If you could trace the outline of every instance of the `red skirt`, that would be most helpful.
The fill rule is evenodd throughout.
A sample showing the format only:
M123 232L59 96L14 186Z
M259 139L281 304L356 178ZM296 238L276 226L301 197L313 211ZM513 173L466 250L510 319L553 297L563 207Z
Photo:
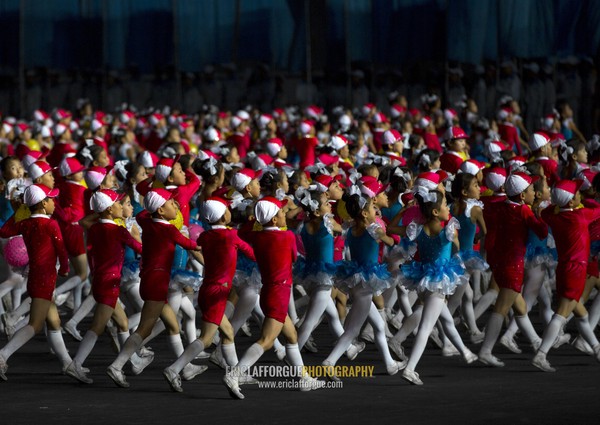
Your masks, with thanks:
M168 290L170 279L170 271L158 270L145 270L140 275L141 279L140 284L140 295L143 301L162 301L166 303L168 300Z
M219 283L213 284L204 282L200 288L198 294L198 306L202 313L202 321L219 325L220 325L224 315L227 301L229 295L231 290L231 283L228 283L226 287Z
M106 305L114 309L120 294L120 276L114 277L115 276L108 277L104 276L98 278L94 277L92 284L92 293L97 303Z
M512 265L493 263L491 264L493 275L497 283L500 288L510 289L517 292L521 293L524 279L524 267L523 262L515 264L510 264Z
M31 298L40 298L50 301L52 300L54 291L56 287L57 275L56 267L38 268L31 268L31 264L30 266L27 284L27 292Z
M284 284L265 282L263 280L263 286L260 295L260 306L265 316L265 317L274 319L281 323L285 322L288 311L291 290L291 286Z
M556 269L556 281L557 295L560 297L572 300L579 301L582 295L584 289L587 276L587 263L581 262L559 262Z
M84 231L82 226L78 225L68 224L70 225L61 226L61 231L66 249L70 257L76 257L86 253L84 241Z

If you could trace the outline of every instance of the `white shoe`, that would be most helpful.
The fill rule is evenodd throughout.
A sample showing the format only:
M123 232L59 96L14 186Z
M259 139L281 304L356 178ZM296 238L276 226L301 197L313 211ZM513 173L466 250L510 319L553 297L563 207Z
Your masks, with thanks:
M396 374L400 371L406 368L407 362L408 361L393 361L395 362L391 364L386 366L387 372L390 376L392 376Z
M471 364L474 362L478 360L478 356L468 349L466 349L464 354L463 355L463 359L467 364Z
M572 336L568 333L564 333L564 334L558 336L555 341L553 345L553 348L558 348L563 345L568 343L570 341L571 337Z
M78 341L82 341L84 339L83 338L80 333L77 329L75 325L74 325L69 321L67 321L63 327L64 330L69 334L76 340Z
M538 351L540 346L541 346L542 340L543 339L539 338L537 340L531 343L531 346L534 352L536 352Z
M284 361L286 356L285 348L283 347L274 350L277 357L279 361Z
M137 353L139 357L154 357L154 352L148 347L142 346L138 351Z
M172 391L177 392L183 392L182 384L181 381L181 377L174 371L168 367L163 370L163 375L169 384Z
M357 355L365 349L366 345L364 342L355 340L350 346L346 352L346 357L347 355L348 360L352 361L356 359Z
M233 376L233 374L227 374L223 377L223 381L231 397L235 399L240 399L240 400L245 398L240 389L237 377Z
M504 335L500 338L499 343L510 351L516 354L520 354L523 352L522 351L518 346L514 339Z
M251 333L250 327L248 322L245 322L240 328L243 333L248 337L251 337L252 335L252 331Z
M469 337L472 344L478 344L482 343L485 337L485 333L480 331L469 331Z
M593 355L594 353L593 349L592 348L581 336L577 336L572 342L572 346L576 349L588 355Z
M308 374L304 374L300 379L299 385L300 391L304 392L323 388L327 384L324 382L312 377Z
M405 316L398 314L392 318L389 322L390 325L393 326L396 330L400 330L400 329L402 326L402 322Z
M153 362L154 356L139 357L135 352L130 359L132 372L134 375L138 375L142 373L145 368Z
M6 361L3 356L0 355L0 379L6 381L7 381L7 377L6 374L8 367Z
M206 351L202 351L194 358L197 360L204 360L210 358L211 354L207 353Z
M74 361L72 361L65 370L65 374L83 383L88 384L92 384L93 380L87 377L82 368L79 364Z
M546 355L541 352L538 352L534 357L532 361L532 365L545 372L554 372L557 370L556 369L552 367L546 358Z
M255 385L259 383L259 382L260 381L248 374L243 374L245 375L240 376L238 380L238 384L241 386L242 385Z
M225 360L222 355L222 352L220 347L216 347L212 354L210 355L209 360L211 362L216 365L222 369L224 369L228 366Z
M322 365L325 370L324 369L326 379L327 379L334 382L341 382L341 380L335 373L335 365L327 361L322 361Z
M450 343L451 344L444 345L442 349L442 356L445 357L459 356L460 354L459 350L453 345Z
M482 353L480 352L478 356L478 360L482 363L489 366L494 367L503 367L506 365L500 360L494 356L490 353Z
M405 354L401 343L396 340L392 338L388 342L388 346L391 353L395 355L398 360L404 361L408 360L407 356Z
M405 368L401 376L401 377L409 382L414 385L423 385L423 383L420 379L419 374L413 370L406 368Z
M129 388L129 384L126 380L125 376L122 370L117 369L113 366L112 365L108 367L107 372L108 375L113 381L116 385L122 388Z
M182 378L187 381L191 380L195 377L205 372L208 368L207 366L203 365L196 365L189 363L183 368L182 373Z

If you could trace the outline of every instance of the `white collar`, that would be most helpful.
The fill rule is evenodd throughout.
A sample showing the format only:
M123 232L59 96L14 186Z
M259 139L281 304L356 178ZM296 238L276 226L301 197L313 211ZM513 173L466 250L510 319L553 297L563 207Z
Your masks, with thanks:
M32 218L41 218L50 219L50 217L49 215L41 214L33 214L29 217Z
M168 224L166 225L170 225L172 224L167 221L162 219L157 218L153 218L152 221L157 223Z
M574 211L574 208L559 208L559 212L565 212Z
M263 230L268 231L280 231L281 229L277 227L273 226L269 226L271 227L264 227Z
M458 157L462 158L459 152L454 151L450 150L449 149L446 153L454 155Z
M227 229L227 226L223 225L215 225L211 226L212 231L213 230L220 229Z
M515 202L508 199L505 200L505 201L507 204L520 206L525 204Z
M108 224L117 225L117 224L114 220L106 219L100 219L99 222L104 224Z
M170 186L165 186L165 189L170 190L174 190L178 188L178 186L174 185L168 185Z
M539 161L549 160L549 157L545 156L542 156L538 157L534 160Z

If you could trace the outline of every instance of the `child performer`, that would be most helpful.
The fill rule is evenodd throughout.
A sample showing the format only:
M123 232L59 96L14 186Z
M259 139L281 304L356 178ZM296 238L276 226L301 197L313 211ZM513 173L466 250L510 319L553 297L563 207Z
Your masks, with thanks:
M48 342L65 367L71 362L60 331L60 318L56 307L52 300L57 278L56 263L58 258L60 265L58 273L62 276L68 275L68 257L57 222L50 217L54 211L54 200L59 194L59 189L51 189L41 184L33 184L24 191L24 202L30 209L32 213L31 217L16 223L13 215L0 230L0 237L6 238L22 234L29 256L29 272L27 286L27 290L32 299L30 317L28 325L17 331L13 337L0 351L0 379L6 380L7 362L9 357L42 330L45 321L48 328Z
M530 206L534 204L535 196L533 185L540 177L530 176L522 172L515 172L508 177L505 184L505 190L508 198L505 202L494 204L496 223L496 236L494 248L494 261L491 265L493 273L500 290L492 313L486 327L486 334L479 355L479 360L488 366L503 367L504 363L492 355L492 350L500 334L503 321L512 306L518 326L534 347L539 344L540 340L531 323L527 314L527 306L521 294L524 277L524 260L529 228L541 239L546 238L548 231L544 222L535 215Z
M271 348L275 340L281 332L287 340L286 349L286 355L290 364L300 370L301 390L306 391L322 387L323 383L301 372L303 361L297 343L297 334L293 323L287 314L292 283L292 263L297 259L296 239L292 231L280 230L287 225L283 208L288 201L280 201L276 198L264 197L255 204L255 218L263 227L262 231L253 232L251 239L263 283L260 299L260 305L265 316L260 339L250 346L236 367L225 375L223 380L231 396L242 400L244 396L239 389L239 376L250 368L258 361L265 351Z
M150 335L158 317L162 319L169 332L169 342L177 357L181 355L183 351L178 322L173 311L167 302L170 275L176 243L186 249L200 251L195 242L185 238L178 229L167 221L177 218L178 209L170 191L163 189L153 189L146 194L144 201L146 211L140 212L136 217L142 229L142 240L143 248L142 252L140 294L144 302L139 325L135 333L128 338L114 362L107 368L107 373L118 386L125 388L130 387L121 368L141 346L144 339Z
M419 204L420 210L426 221L422 227L412 222L407 229L407 235L412 239L417 241L418 251L420 260L402 266L402 272L407 289L424 293L424 306L416 340L407 365L402 374L402 378L416 385L423 384L415 370L425 348L428 339L438 319L441 319L446 334L453 344L461 353L466 363L470 364L477 360L477 356L465 347L454 325L453 319L445 303L446 296L454 293L460 285L468 284L468 278L461 260L451 257L453 244L458 248L458 239L457 230L460 225L455 218L450 219L450 213L444 194L437 190L431 191L421 188L415 196ZM442 227L443 222L447 222L446 226Z
M125 227L120 226L115 223L115 219L123 218L123 207L120 202L125 195L119 194L112 190L102 189L93 194L90 203L94 213L100 214L100 220L88 230L88 243L90 247L90 265L93 278L92 283L92 293L97 304L92 322L91 328L86 332L73 361L67 368L65 373L81 382L89 384L93 382L82 369L82 365L91 352L99 336L103 333L108 321L112 317L121 331L120 336L123 344L129 335L127 317L118 299L120 292L121 271L123 264L125 245L139 253L143 252L141 244L134 239ZM154 357L145 357L142 361L148 365Z
M237 230L225 226L231 222L231 213L229 209L230 202L220 197L209 197L201 206L202 219L211 225L211 229L204 232L200 235L197 242L203 251L205 261L204 278L198 296L199 309L202 313L201 338L197 339L190 344L179 358L170 366L163 370L163 374L174 392L182 392L181 381L179 374L185 366L207 347L211 344L218 329L221 335L221 349L225 360L229 366L236 366L238 362L234 341L233 329L225 314L225 309L232 284L237 258L237 251L241 250L251 261L256 261L252 248L237 235Z
M531 364L546 372L553 372L557 369L552 367L546 358L547 353L555 342L568 317L571 313L575 314L577 327L580 334L593 349L596 359L600 362L600 345L589 324L587 311L580 300L585 286L587 266L590 253L590 244L589 225L600 218L600 208L583 208L581 204L581 197L579 190L583 180L564 180L557 183L552 192L552 205L542 211L542 218L551 228L555 239L558 256L558 263L556 271L556 284L559 301L557 310L544 332L542 342Z

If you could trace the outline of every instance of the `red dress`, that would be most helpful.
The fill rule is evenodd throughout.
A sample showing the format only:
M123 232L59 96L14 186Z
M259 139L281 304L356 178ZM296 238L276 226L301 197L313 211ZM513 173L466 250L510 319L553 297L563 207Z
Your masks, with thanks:
M60 186L60 193L54 214L58 221L63 237L66 249L70 257L76 257L85 253L84 236L84 231L78 222L85 217L84 196L86 188L77 182L69 181L64 181Z
M260 296L260 306L266 317L271 318L283 323L287 315L292 283L292 264L297 258L296 240L293 231L283 231L277 228L266 228L262 231L255 231L251 236L252 244L263 283Z
M120 292L121 273L124 259L124 246L129 246L138 254L142 252L142 245L133 238L126 228L118 225L113 221L101 219L98 223L94 224L88 232L88 244L90 248L89 259L92 277L92 292L96 302L107 305L114 309Z
M167 301L170 276L175 250L175 245L179 245L188 251L197 248L196 243L182 235L178 229L167 221L160 219L152 218L147 211L142 211L135 217L142 229L142 257L140 265L140 296L145 301Z
M499 124L498 128L498 132L500 136L501 140L508 144L512 151L516 148L518 155L522 155L522 149L519 140L518 133L516 128L513 124L509 123L502 123L504 124Z
M295 140L295 148L300 158L299 168L303 169L308 166L311 166L315 164L316 158L315 148L319 143L317 137L303 137Z
M247 134L239 133L235 133L228 137L227 142L230 144L234 145L237 149L239 155L242 160L245 159L250 148L251 143L250 136Z
M490 265L497 283L499 287L521 292L524 274L524 261L529 228L542 240L548 235L547 225L541 219L537 218L529 206L508 201L495 204L496 234L494 246L490 247L494 260Z
M31 298L39 298L51 300L56 286L57 275L56 264L58 258L60 265L59 273L64 274L68 273L68 255L64 245L60 229L56 221L45 215L35 214L28 218L15 224L14 216L9 219L0 230L0 238L7 238L22 234L29 258L29 270L27 286L27 291Z
M185 173L188 183L181 186L175 186L172 191L170 187L167 188L173 193L173 198L179 203L179 207L183 217L184 224L189 226L190 214L190 202L192 198L198 190L200 186L200 178L190 171L186 169Z
M443 151L439 138L436 133L424 133L423 136L424 141L427 147L427 148L436 150L441 154Z
M558 263L556 271L556 287L558 296L579 302L585 286L587 266L590 253L590 234L589 227L592 222L600 219L600 207L574 209L560 209L557 213L556 206L552 205L542 211L542 218L551 227L558 255Z
M494 261L494 250L493 248L495 244L496 234L496 223L497 221L495 213L496 212L495 205L500 202L504 202L507 198L505 194L494 194L490 196L483 196L479 199L484 203L483 214L484 220L486 224L487 233L485 234L484 246L486 254L486 260L493 270L492 264Z
M204 279L198 294L198 302L203 321L220 325L225 311L226 304L231 288L233 279L236 269L237 251L241 250L250 260L256 261L252 247L239 237L236 230L227 228L223 226L214 226L211 230L203 232L198 239L198 245L202 247L205 261Z

